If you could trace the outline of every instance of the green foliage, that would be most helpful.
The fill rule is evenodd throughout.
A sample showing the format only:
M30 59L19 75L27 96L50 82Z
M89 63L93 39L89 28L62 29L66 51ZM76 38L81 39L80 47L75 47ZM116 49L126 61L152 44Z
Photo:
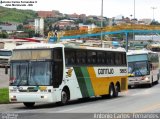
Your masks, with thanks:
M13 8L9 8L1 7L0 5L0 22L17 22L21 23L28 19L30 19L35 18L37 14L36 13L35 11L29 10L22 10Z
M34 35L35 37L35 33L34 30L26 29L25 32L29 34L28 35L27 37L32 38Z
M3 32L0 32L0 38L8 38L8 34Z
M0 89L0 104L9 103L9 92L8 88L4 88Z
M17 26L17 30L23 30L23 25L21 24Z
M150 25L160 25L160 23L157 21L152 21Z

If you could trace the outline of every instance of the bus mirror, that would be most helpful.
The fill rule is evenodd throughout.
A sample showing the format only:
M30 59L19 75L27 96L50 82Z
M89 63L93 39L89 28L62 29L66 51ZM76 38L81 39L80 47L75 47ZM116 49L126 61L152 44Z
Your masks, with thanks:
M5 70L5 74L8 74L8 67L6 65Z

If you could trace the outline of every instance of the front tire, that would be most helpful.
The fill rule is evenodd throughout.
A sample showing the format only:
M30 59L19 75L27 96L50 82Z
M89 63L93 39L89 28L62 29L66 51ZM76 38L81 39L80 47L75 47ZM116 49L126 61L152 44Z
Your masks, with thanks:
M61 101L59 102L57 102L57 104L62 106L63 105L67 104L69 99L69 91L64 89L63 91L62 89L61 96Z
M61 103L65 105L68 101L68 96L67 91L63 90L61 94Z
M150 89L153 85L153 76L151 82L149 85Z

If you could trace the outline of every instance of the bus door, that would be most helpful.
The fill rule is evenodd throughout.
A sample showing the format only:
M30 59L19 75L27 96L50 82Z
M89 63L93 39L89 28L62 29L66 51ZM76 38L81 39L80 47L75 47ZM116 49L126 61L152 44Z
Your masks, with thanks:
M63 52L62 48L55 48L53 52L53 60L54 58L53 67L53 85L56 89L57 86L58 88L59 86L62 82L63 78L63 55L62 50Z

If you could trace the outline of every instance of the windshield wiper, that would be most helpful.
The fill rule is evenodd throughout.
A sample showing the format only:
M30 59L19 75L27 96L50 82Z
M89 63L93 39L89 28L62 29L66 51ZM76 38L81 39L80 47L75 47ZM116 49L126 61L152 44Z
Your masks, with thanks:
M34 81L32 70L32 66L31 68L30 72L31 71L30 75L30 79L32 79L37 86L38 84L38 83L35 79ZM31 85L33 85L32 83Z
M20 75L19 78L21 78L17 86L20 86L22 81L24 80L28 81L25 79L24 78L26 73L23 73L23 75ZM25 83L25 85L26 85L26 84Z

